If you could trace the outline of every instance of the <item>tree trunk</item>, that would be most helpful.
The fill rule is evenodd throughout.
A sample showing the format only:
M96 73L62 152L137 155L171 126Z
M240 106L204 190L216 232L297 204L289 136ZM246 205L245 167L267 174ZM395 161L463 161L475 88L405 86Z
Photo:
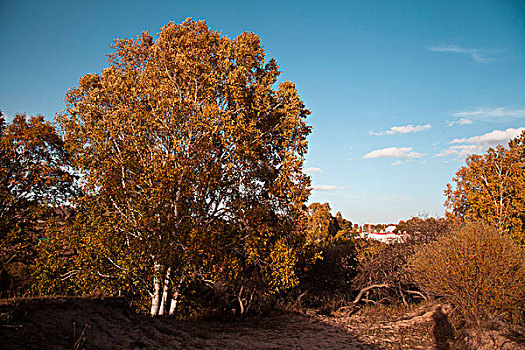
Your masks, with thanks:
M166 273L163 287L163 291L159 311L159 315L163 315L167 313L167 305L169 293L170 280L171 276L171 267L168 267Z
M151 307L151 313L150 311L151 316L157 316L159 313L160 303L161 275L161 265L157 262L155 262L154 265L153 287L153 291Z
M184 273L179 280L178 284L177 284L176 288L174 288L171 300L169 311L169 315L173 315L175 312L177 306L178 298L182 284L184 280Z
M238 294L237 298L239 305L239 316L242 318L244 316L245 310L244 299L243 301L242 295L244 288L244 286L241 286L241 288Z

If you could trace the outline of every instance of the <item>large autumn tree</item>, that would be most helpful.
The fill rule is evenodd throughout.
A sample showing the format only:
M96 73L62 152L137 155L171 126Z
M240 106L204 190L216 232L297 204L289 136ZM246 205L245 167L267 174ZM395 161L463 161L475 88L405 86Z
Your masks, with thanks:
M145 31L135 39L118 39L113 46L115 51L109 55L109 66L99 74L86 74L66 96L67 111L58 118L83 180L85 196L82 204L96 223L103 217L102 225L85 224L94 242L103 236L104 252L100 254L110 265L127 273L139 262L150 266L151 275L147 280L151 301L151 315L173 312L183 281L199 278L213 285L233 286L241 305L259 291L280 290L295 284L294 265L302 206L309 194L309 178L302 173L303 158L307 148L306 136L311 132L304 119L309 114L292 83L284 82L274 89L280 69L273 59L267 61L258 36L247 31L232 39L208 28L204 21L187 20L181 24L170 23L163 27L155 39ZM122 255L129 249L142 260L133 262ZM118 249L111 244L125 246Z
M510 234L520 245L525 243L524 229L525 225L525 132L510 141L508 147L500 145L494 148L489 148L484 154L478 155L474 154L467 157L465 166L458 170L453 180L453 184L448 184L445 193L447 197L446 204L448 214L469 221L482 220L496 227L500 233Z

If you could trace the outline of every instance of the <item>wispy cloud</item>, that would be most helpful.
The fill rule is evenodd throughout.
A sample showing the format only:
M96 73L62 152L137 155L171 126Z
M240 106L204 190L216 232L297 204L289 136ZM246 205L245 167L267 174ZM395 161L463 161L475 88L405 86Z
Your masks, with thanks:
M525 118L525 109L510 109L503 107L499 107L495 108L479 108L475 110L471 111L459 112L452 114L452 117L464 118L475 119L492 120L497 119L499 120L504 119L514 119Z
M321 191L332 191L337 189L337 186L333 185L316 185L312 186L314 190Z
M453 53L470 56L474 61L482 63L488 63L494 60L488 56L488 52L485 50L468 48L464 48L460 46L456 45L445 45L443 46L437 46L429 47L428 50L432 52L438 52Z
M464 157L470 154L475 154L483 152L490 147L508 143L508 141L519 135L525 128L521 127L522 128L509 128L505 130L497 130L481 135L468 138L455 139L449 142L452 146L435 155L438 157L454 155L459 158Z
M393 195L395 196L390 196L382 197L381 200L388 201L404 201L409 199L411 198L406 196L400 195Z
M483 152L483 147L478 145L460 145L456 146L452 146L445 150L437 154L436 153L436 157L440 157L454 155L458 157L458 158L462 158L470 154L474 154Z
M458 125L468 125L473 123L473 121L469 119L465 118L461 118L461 119L449 122L447 122L447 126L451 127L452 126L457 124Z
M322 173L322 170L319 168L314 167L310 167L306 169L305 168L304 172L309 174L318 173Z
M375 132L371 130L369 132L370 135L378 136L387 135L404 134L418 132L430 129L432 126L431 124L427 124L425 125L418 125L394 126L389 129L389 130L382 132Z
M490 147L507 142L511 139L519 135L525 128L509 128L505 130L495 130L491 132L478 136L467 138L455 139L450 142L452 144L465 143L478 144Z
M451 121L447 121L447 126L472 124L475 121L493 122L502 121L514 120L518 119L525 118L525 109L511 109L504 107L486 108L482 107L474 110L458 112L451 114Z
M391 165L399 165L403 161L414 158L418 158L423 157L423 153L413 152L411 147L400 147L402 148L394 147L385 148L372 151L367 154L363 157L364 159L385 158L396 158L399 160Z

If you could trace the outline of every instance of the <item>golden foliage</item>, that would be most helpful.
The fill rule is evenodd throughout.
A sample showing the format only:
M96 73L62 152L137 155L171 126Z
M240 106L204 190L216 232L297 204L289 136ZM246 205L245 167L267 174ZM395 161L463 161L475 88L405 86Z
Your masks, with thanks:
M525 134L523 133L510 142L508 148L501 146L494 148L489 148L487 152L482 155L471 155L466 160L466 165L459 170L453 179L454 185L448 184L445 193L447 200L445 204L449 211L447 215L469 220L482 220L494 226L501 232L509 233L519 244L525 244L524 230L525 226L525 174L524 162L525 152Z
M257 270L260 283L280 289L294 284L294 251L302 245L296 245L299 213L309 194L309 178L301 171L307 146L306 137L310 131L304 120L309 113L298 95L293 83L285 82L273 87L280 73L274 59L267 61L259 39L255 34L246 32L233 39L211 30L203 21L188 20L181 24L170 23L162 28L156 40L145 31L135 39L118 39L113 46L115 50L109 57L110 66L98 74L87 74L81 78L77 87L70 89L66 96L67 112L57 118L63 128L66 141L84 181L84 206L95 205L113 227L111 234L119 238L103 244L124 244L134 251L144 253L142 260L153 266L159 262L161 269L156 274L172 273L175 286L185 270L193 271L191 276L219 284L229 281L238 286L242 273L228 269L230 265L249 271ZM97 223L97 217L90 217L87 222Z
M0 296L10 296L26 292L30 284L29 267L35 257L35 247L40 240L46 239L44 229L46 221L60 215L59 211L52 208L64 205L75 194L74 185L74 177L70 171L67 154L62 140L56 132L55 128L40 115L28 118L25 114L17 114L10 124L6 124L0 111L0 272L1 276L0 287Z
M469 321L477 324L495 319L506 313L518 311L525 301L525 259L520 251L510 238L503 236L494 228L478 222L465 224L453 230L450 234L441 236L438 240L422 247L409 259L409 269L415 282L425 291L432 295L445 297L448 301L454 304Z

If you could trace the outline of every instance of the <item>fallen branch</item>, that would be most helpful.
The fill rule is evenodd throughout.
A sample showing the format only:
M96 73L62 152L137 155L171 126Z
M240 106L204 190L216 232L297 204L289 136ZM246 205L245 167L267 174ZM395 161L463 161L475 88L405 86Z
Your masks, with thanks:
M361 289L356 298L354 299L353 304L355 304L359 303L359 302L363 296L363 294L373 289L378 288L388 288L391 286L388 284L375 284L371 285Z
M356 312L361 308L353 303L352 305L339 307L334 313L334 315L339 315L350 316Z
M426 301L428 301L428 297L422 293L418 291L407 290L406 293L414 294L420 297Z
M8 328L12 328L17 330L23 327L23 325L0 325L0 327Z
M369 291L376 288L388 288L391 286L387 284L374 284L361 289L357 296L351 304L346 306L339 307L335 312L337 314L345 313L347 317L356 312L360 308L356 305L361 301L365 301L364 302L376 304L376 302L367 298L363 299L363 295Z
M365 299L362 299L360 300L366 303L371 303L375 305L378 303L378 302L371 299L363 298Z

